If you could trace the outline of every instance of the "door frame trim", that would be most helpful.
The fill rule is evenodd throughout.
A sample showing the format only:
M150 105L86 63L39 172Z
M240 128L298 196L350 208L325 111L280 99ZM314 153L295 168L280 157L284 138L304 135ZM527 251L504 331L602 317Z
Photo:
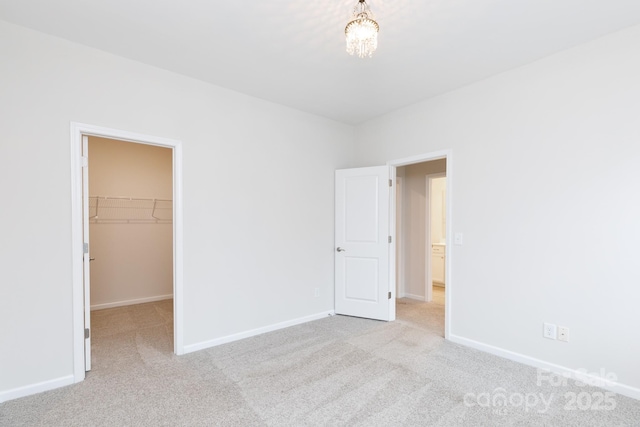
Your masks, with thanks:
M173 223L173 248L174 270L173 290L174 300L174 353L178 355L184 354L183 333L183 193L182 189L183 179L182 141L75 122L70 122L71 164L71 213L72 283L73 362L74 383L85 380L84 331L84 303L83 250L82 163L82 137L86 135L170 148L173 154L173 201L174 216Z
M453 225L452 218L453 206L452 202L453 188L453 151L449 149L387 161L387 165L392 167L393 173L392 178L395 179L395 168L408 165L430 161L444 159L446 160L446 225L445 274L447 278L447 284L445 287L445 339L449 340L452 334L451 327L453 315L452 310L452 289L454 286L454 277L452 273L453 258L452 253L452 235ZM395 263L396 250L394 245L390 245L390 263ZM395 197L390 198L390 205L391 213L395 212L397 207ZM395 215L391 214L390 218L392 222L389 229L395 232L396 222ZM392 278L394 284L391 288L395 288L395 272Z

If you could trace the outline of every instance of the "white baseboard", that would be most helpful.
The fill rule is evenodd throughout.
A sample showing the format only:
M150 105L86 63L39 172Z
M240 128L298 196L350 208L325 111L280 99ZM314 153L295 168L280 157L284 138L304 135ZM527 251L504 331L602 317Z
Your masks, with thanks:
M124 306L140 304L165 300L173 298L173 294L167 294L158 296L150 297L135 299L120 301L110 303L96 304L91 306L91 311L120 307Z
M608 380L594 374L588 374L583 371L569 368L548 362L508 350L451 334L449 338L452 342L456 343L498 356L534 367L550 371L550 372L589 384L595 384L599 387L612 392L632 398L640 400L640 388L635 387Z
M405 298L413 299L414 300L425 301L425 297L423 296L406 293L404 295Z
M11 400L35 394L70 385L74 383L74 376L72 375L63 377L38 383L0 392L0 403Z
M335 310L331 310L312 315L262 327L247 331L194 344L184 346L184 352L185 354L239 340L293 326L324 318L335 315Z

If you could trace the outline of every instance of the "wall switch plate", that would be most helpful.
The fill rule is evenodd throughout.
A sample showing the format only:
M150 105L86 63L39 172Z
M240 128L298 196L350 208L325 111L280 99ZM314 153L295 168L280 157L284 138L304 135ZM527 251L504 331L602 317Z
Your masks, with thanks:
M454 244L457 245L463 245L463 233L455 233L454 236Z
M561 341L565 342L569 342L569 328L567 327L559 326L558 329L558 340Z
M319 293L319 288L314 288L314 297L319 297L320 291Z
M557 340L557 327L555 324L545 323L543 325L543 336L546 338L555 340L556 338Z

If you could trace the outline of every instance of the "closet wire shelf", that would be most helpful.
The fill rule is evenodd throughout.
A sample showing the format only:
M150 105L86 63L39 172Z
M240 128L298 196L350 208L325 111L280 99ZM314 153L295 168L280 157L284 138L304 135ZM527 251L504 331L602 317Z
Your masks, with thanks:
M156 199L125 197L89 196L89 223L172 223L173 219L173 201L166 199Z

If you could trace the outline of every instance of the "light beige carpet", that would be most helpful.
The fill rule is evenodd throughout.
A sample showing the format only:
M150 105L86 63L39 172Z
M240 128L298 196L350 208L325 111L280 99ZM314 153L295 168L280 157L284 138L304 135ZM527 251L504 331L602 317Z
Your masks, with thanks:
M171 301L93 312L93 369L83 383L5 403L0 406L0 426L432 426L640 426L640 401L615 395L615 410L567 408L567 393L585 393L593 398L604 391L593 387L576 387L571 381L567 386L553 387L547 382L538 387L535 369L443 341L443 305L402 300L397 304L398 321L389 323L339 316L332 317L179 357L172 355ZM533 402L533 394L551 400L548 409L540 400L536 406L520 404L520 396ZM508 398L505 405L499 405L501 394Z

